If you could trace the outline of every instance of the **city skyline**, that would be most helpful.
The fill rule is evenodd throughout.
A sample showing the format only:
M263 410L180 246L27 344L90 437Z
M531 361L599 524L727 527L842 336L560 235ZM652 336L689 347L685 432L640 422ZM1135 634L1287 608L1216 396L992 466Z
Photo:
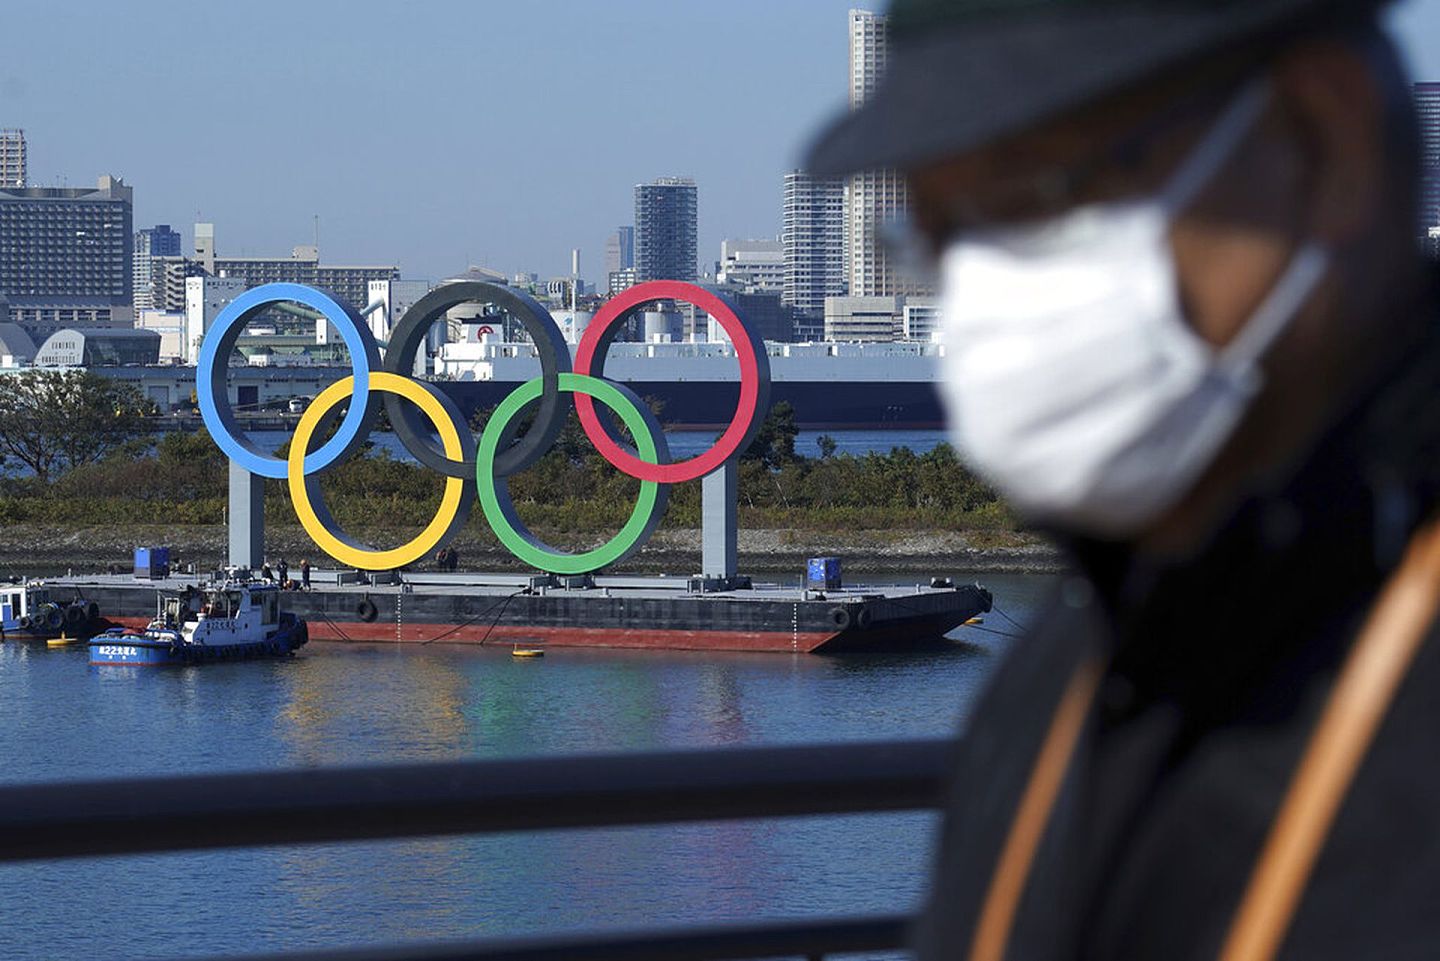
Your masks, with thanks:
M570 249L580 247L583 278L605 289L604 241L633 211L633 185L664 176L693 176L701 193L698 260L711 263L723 238L780 236L783 179L818 126L847 102L847 11L887 6L835 0L793 6L738 0L721 9L637 0L620 5L565 3L505 6L435 3L404 10L357 2L338 18L327 8L261 3L220 12L154 3L96 33L85 5L65 2L15 11L15 31L97 38L75 61L58 62L44 43L21 45L0 69L0 126L26 129L31 184L80 186L111 173L135 188L135 226L171 223L187 237L194 221L214 222L224 229L233 255L275 255L313 241L317 214L324 260L347 263L399 263L403 276L439 278L476 264L549 276L569 274ZM1440 79L1440 0L1407 0L1388 17L1418 81ZM165 123L136 123L135 104L164 104ZM468 51L469 57L434 55L444 49Z

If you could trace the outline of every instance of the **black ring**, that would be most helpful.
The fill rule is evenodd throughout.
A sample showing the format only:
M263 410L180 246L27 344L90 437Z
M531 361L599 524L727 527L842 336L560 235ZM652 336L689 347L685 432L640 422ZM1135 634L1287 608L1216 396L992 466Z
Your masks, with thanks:
M498 454L492 467L497 478L517 474L535 463L550 449L563 427L569 408L569 398L559 390L559 374L571 372L571 353L560 329L544 306L521 291L503 285L474 281L443 284L414 303L392 330L382 369L401 376L412 377L415 357L433 323L451 308L467 302L500 306L525 327L535 347L540 363L543 388L535 421L517 443ZM477 468L472 455L465 463L452 461L433 443L418 411L397 396L385 395L384 402L393 430L404 447L422 464L449 477L473 480Z

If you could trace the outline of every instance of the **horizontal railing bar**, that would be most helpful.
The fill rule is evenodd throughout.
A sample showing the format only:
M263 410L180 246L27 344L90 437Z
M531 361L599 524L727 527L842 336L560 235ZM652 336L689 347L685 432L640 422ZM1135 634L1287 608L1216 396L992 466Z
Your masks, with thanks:
M608 934L570 935L504 940L488 940L359 948L347 948L205 959L209 961L719 961L725 959L805 957L905 949L911 918L899 914L858 918L798 920Z
M933 740L578 756L21 785L0 788L0 862L230 847L321 843L454 834L653 824L672 822L913 810L939 806L949 742Z

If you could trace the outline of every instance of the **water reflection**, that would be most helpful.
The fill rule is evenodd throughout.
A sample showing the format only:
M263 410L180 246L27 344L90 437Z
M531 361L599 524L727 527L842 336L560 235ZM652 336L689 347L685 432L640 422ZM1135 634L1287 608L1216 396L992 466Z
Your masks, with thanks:
M516 661L506 648L309 644L296 659L168 670L87 667L85 650L0 643L0 721L11 734L0 779L10 782L463 758L940 736L952 732L1009 641L973 631L973 646L899 656L832 657L554 649L544 660ZM470 837L0 866L6 905L0 932L0 959L24 961L77 956L120 958L264 951L383 941L526 934L592 927L904 910L915 903L923 883L935 818L918 814L820 818ZM1046 591L1043 579L985 578L1008 614L1023 619ZM225 891L227 911L195 892Z

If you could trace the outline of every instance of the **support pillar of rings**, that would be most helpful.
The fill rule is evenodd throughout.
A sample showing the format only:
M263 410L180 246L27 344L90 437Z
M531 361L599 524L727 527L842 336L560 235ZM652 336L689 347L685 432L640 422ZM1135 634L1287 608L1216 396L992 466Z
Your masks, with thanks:
M259 571L264 559L264 479L255 475L232 460L229 465L228 530L228 562L230 566Z
M702 479L702 573L706 579L714 578L729 581L736 577L738 562L737 553L738 535L737 497L738 461L732 457L719 468Z

